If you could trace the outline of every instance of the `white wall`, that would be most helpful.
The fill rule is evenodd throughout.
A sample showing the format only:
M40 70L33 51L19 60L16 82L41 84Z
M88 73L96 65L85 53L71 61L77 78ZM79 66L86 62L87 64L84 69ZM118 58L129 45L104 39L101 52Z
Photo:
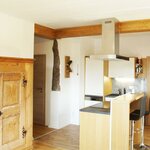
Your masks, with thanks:
M121 49L120 53L124 55L127 55L141 57L150 56L150 32L144 33L144 32L142 33L137 33L127 34L123 34L121 35L120 46L120 51Z
M91 54L96 53L100 53L101 41L101 37L99 36L93 36L91 37L68 38L58 40L59 49L60 55L61 67L61 90L62 91L58 92L51 91L49 99L50 100L49 109L50 107L49 116L50 116L49 121L49 127L60 128L71 123L75 124L79 124L79 109L83 107L84 105L84 57ZM150 57L150 33L138 33L134 34L123 34L121 35L120 44L120 52L122 55L144 57L149 55ZM64 57L68 55L69 56L70 56L73 61L73 62L71 66L73 71L70 78L65 78L64 75ZM51 57L49 62L53 63L52 61L53 55L51 52ZM52 46L52 42L48 47L47 50L50 51L50 47ZM43 46L40 51L45 51ZM51 74L52 72L52 63L51 65ZM52 77L49 74L50 78ZM50 85L51 88L51 82L49 85Z
M93 37L82 37L78 38L68 38L59 40L59 46L61 61L61 96L59 105L60 107L60 118L59 127L62 127L68 124L79 124L79 109L84 106L84 59L86 55L89 55L93 53L94 48L94 44ZM70 78L65 78L64 75L64 57L68 55L71 59L73 61L71 67L73 72L71 74Z
M20 19L13 17L0 13L0 56L15 57L29 58L33 58L33 53L34 35L34 23L30 22Z
M56 128L60 128L67 125L71 123L78 124L79 124L79 108L84 105L84 81L84 56L87 55L92 54L93 48L94 50L93 43L91 37L79 38L71 38L58 40L59 49L61 65L60 66L61 77L60 79L61 91L57 92L55 91L51 91L52 77L53 58L52 47L52 41L36 37L35 40L35 54L46 54L47 58L46 66L47 70L46 77L46 90L47 116L48 118L46 119L49 126L50 127ZM73 71L70 78L65 78L64 75L64 60L65 56L70 56L73 61L72 65L71 66Z

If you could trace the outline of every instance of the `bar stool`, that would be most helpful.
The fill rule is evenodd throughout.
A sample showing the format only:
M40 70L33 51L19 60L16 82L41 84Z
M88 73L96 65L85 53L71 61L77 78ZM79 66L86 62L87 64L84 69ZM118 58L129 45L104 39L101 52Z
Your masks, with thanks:
M141 142L139 147L142 149L146 150L150 150L150 146L144 144L144 117L145 119L144 115L141 119ZM149 110L145 112L145 116L149 115L150 113L150 102L149 105Z
M136 110L131 113L130 114L131 128L130 144L130 150L134 150L134 127L135 121L137 121L143 117L144 117L144 116L146 112L146 96L144 96L144 97L140 99L140 109L138 110ZM144 126L142 130L141 128L141 133L143 130L143 135L141 134L143 136L144 136ZM141 137L143 138L145 137L143 137Z

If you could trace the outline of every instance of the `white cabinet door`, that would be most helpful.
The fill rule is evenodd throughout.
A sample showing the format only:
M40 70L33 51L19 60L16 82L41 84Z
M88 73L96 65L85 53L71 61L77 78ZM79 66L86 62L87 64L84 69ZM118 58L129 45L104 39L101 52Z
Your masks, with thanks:
M113 61L109 61L109 77L115 78L120 77L131 78L135 78L135 60L134 58L130 58L130 60L128 61L123 60Z
M103 64L104 62L100 60L96 60L88 58L86 58L86 63L85 78L85 95L92 95L99 96L103 96L103 88L104 76L103 78L104 74L104 69Z

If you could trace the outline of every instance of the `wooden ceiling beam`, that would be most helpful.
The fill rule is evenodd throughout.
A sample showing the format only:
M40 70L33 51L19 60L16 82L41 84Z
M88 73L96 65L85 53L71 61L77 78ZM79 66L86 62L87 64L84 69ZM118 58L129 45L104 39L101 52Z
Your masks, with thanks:
M119 25L119 30L120 28L119 32L122 33L126 33L141 32L149 32L150 30L150 19L147 19L143 20L138 20L130 21L120 22Z
M100 25L92 25L90 26L86 26L76 27L68 28L60 29L56 29L56 37L59 38L75 37L88 36L97 35L101 35L102 31L102 26Z
M37 24L35 24L34 29L34 34L37 36L49 39L55 39L56 35L55 34L55 30L51 28L47 27Z
M35 24L35 35L36 35L50 39L61 38L75 37L88 36L101 35L102 33L102 25L96 25L84 26L68 28L58 29L53 29L38 25L39 24ZM143 20L138 20L130 21L120 22L118 23L119 29L119 33L126 33L143 32L149 32L150 30L150 19L147 19Z

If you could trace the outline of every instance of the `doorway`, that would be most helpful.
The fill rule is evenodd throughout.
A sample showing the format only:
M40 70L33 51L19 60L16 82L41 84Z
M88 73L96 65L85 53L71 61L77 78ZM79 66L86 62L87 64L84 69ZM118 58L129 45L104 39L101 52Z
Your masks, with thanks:
M33 86L34 84L33 97L33 124L34 122L33 131L33 135L34 139L38 139L43 136L49 133L55 129L47 127L50 125L50 95L52 79L52 69L53 65L52 54L52 47L53 41L43 38L35 36L34 47L34 56L35 60L34 63L34 81Z
M34 72L33 95L33 135L34 139L37 139L49 133L55 129L49 128L46 125L46 99L45 101L46 89L46 55L44 54L37 54L39 55L34 55L35 62L34 65Z
M45 89L46 71L46 55L42 54L38 54L40 55L34 55L35 62L34 65L34 73L33 94L33 122L34 126L33 131L33 137L36 138L40 136L44 133L40 130L41 128L43 129L45 125Z

